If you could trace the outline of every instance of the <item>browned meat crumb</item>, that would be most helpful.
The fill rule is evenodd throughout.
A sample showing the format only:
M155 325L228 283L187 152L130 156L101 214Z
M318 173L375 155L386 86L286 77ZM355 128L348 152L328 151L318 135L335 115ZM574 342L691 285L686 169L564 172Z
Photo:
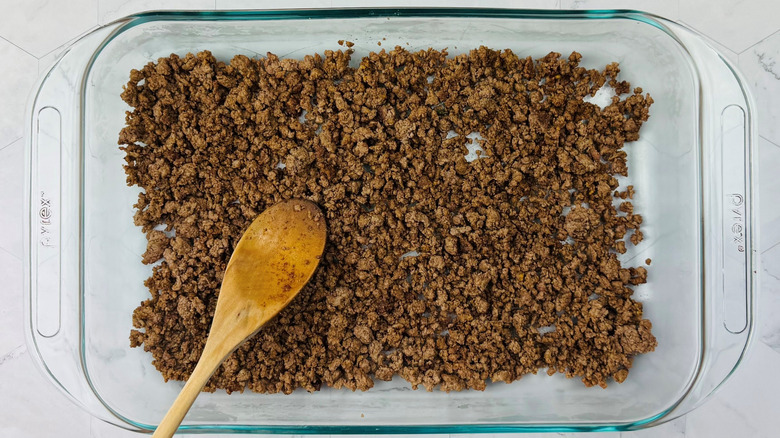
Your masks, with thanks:
M646 265L650 266L648 265L650 265L652 260L649 258L648 257L645 261Z
M633 233L630 238L630 240L632 244L637 245L643 240L643 234L640 230L636 229Z
M148 242L147 249L142 257L142 262L145 264L151 264L159 260L163 257L164 251L168 246L168 237L161 231L153 230L146 233Z
M635 355L653 350L657 343L630 286L646 282L646 268L622 267L616 254L625 252L625 237L639 244L642 218L627 201L617 211L612 197L633 198L633 186L620 194L615 175L627 175L625 143L636 140L653 100L637 89L603 109L582 100L608 82L623 94L631 85L617 80L618 66L612 63L602 72L581 67L578 52L564 58L555 52L537 60L483 47L455 57L433 49L412 53L398 47L367 55L356 69L349 66L349 52L331 51L299 60L237 56L228 63L218 61L208 52L163 58L132 72L122 97L132 108L118 140L126 154L127 183L144 188L136 204L135 221L150 241L142 262L156 265L145 283L152 295L134 311L130 345L143 347L166 379L186 380L199 358L213 313L225 265L244 228L266 207L288 198L306 198L318 203L327 214L329 238L320 268L302 293L270 324L231 355L210 380L206 390L290 392L300 387L313 392L323 386L367 390L375 379L389 380L396 374L429 390L484 389L488 381L511 382L540 369L579 377L588 386L624 381ZM481 158L471 162L464 159L468 135L480 133Z

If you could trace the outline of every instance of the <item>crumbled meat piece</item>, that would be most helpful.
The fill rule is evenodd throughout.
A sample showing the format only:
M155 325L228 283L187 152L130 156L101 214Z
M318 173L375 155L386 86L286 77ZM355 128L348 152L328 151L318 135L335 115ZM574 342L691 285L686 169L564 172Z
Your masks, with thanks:
M612 202L633 198L634 187L619 193L616 175L627 175L625 144L636 140L653 100L618 80L619 66L611 63L604 71L582 68L578 52L565 58L554 52L537 60L483 47L454 57L433 49L411 52L398 47L369 54L354 68L350 66L351 49L307 56L300 60L238 56L224 63L208 52L166 57L132 72L121 97L132 107L118 141L125 153L127 184L140 187L134 221L147 234L148 246L142 261L155 266L145 283L151 294L134 312L130 346L143 346L166 379L186 380L202 352L229 256L247 225L268 206L293 197L316 201L327 215L329 237L318 271L296 299L259 333L237 349L216 372L205 389L272 393L333 387L365 390L398 374L413 386L450 391L485 388L487 381L511 382L542 368L581 379L588 387L626 379L633 357L657 346L640 304L632 299L632 286L646 282L647 269L622 266L617 255L626 252L626 237L639 244L642 218L627 200L617 209ZM620 94L604 109L583 100L607 82ZM481 147L478 160L466 161L468 142Z
M571 236L575 238L582 238L591 235L591 228L599 225L601 221L597 213L589 208L578 206L574 206L565 219L564 228L568 233Z
M640 230L636 229L633 233L630 238L630 240L632 244L637 245L643 240L643 234Z
M165 249L168 245L168 237L161 231L157 230L153 230L147 233L147 237L148 243L147 248L142 257L142 262L145 264L153 264L162 258Z

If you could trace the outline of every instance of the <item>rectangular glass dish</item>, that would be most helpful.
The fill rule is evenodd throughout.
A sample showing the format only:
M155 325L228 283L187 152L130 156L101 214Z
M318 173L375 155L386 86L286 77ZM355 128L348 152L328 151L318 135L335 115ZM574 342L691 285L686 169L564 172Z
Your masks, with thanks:
M641 86L656 100L638 141L626 145L630 177L620 182L641 187L633 203L644 219L645 242L620 257L628 264L652 258L647 284L634 288L659 342L655 352L637 357L627 381L604 388L585 388L579 380L561 376L529 375L511 384L489 384L486 391L440 392L413 391L401 378L379 383L367 393L328 389L313 393L297 391L290 395L203 393L181 427L191 432L292 433L452 433L639 429L673 419L696 407L730 375L742 359L751 339L758 267L754 104L745 84L731 64L690 29L656 16L634 11L540 11L469 9L355 9L349 10L206 12L153 12L131 16L99 28L73 44L40 81L28 109L25 250L25 309L29 348L49 379L94 416L134 431L152 431L182 386L179 382L165 383L142 348L129 348L132 310L150 294L143 283L152 270L140 262L147 240L132 220L138 189L127 187L117 140L128 107L119 97L130 71L163 56L208 50L224 62L238 54L263 57L268 51L290 59L338 47L337 40L354 41L354 62L370 52L399 45L409 50L447 48L452 56L483 45L495 49L511 48L519 56L541 57L551 51L583 53L583 66L598 69L613 61L621 62L621 78Z

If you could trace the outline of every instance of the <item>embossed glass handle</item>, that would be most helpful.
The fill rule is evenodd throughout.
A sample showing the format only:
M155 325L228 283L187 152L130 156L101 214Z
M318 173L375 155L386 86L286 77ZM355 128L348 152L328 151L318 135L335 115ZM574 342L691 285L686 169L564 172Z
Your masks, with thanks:
M37 274L32 279L33 307L32 322L37 333L44 337L52 337L58 333L61 325L60 265L61 214L61 195L62 119L60 111L50 105L36 111L32 145L31 210L31 260L35 267Z
M751 199L746 196L747 185L745 168L748 162L746 145L747 137L746 115L744 109L737 105L730 105L721 112L721 135L722 170L721 189L723 217L722 224L722 264L723 326L729 333L738 334L746 330L750 310L748 306L748 272L751 236L751 228L747 222L747 212L751 212Z
M80 348L80 334L81 278L79 269L81 253L80 215L82 206L80 189L82 144L81 135L81 96L77 91L85 77L85 68L95 51L123 22L119 21L90 33L68 48L55 63L40 79L28 104L26 112L27 129L25 137L25 239L24 312L28 352L43 374L68 397L96 417L108 421L116 418L96 396L85 379Z
M755 189L757 175L755 103L745 81L728 59L707 43L705 38L683 25L662 19L657 19L667 32L680 42L687 50L700 80L698 96L700 100L700 150L703 246L702 255L708 268L703 273L704 286L702 296L702 350L699 367L686 395L659 422L669 421L696 408L723 385L744 358L753 337L759 267L757 222L759 217Z

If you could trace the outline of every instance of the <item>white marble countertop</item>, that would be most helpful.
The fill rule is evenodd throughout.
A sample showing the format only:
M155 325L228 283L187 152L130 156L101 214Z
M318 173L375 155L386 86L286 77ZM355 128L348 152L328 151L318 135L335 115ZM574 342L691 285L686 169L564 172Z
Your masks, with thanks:
M36 78L76 36L119 17L139 11L164 8L205 9L324 7L379 5L483 6L580 9L629 8L641 9L680 21L710 37L714 45L737 64L752 87L758 104L759 130L762 271L757 332L750 355L726 385L703 406L688 415L663 425L638 432L578 434L562 433L544 436L631 437L689 437L693 438L776 437L780 434L780 282L780 179L777 174L780 170L780 3L775 0L573 0L463 1L451 0L420 2L400 0L380 2L361 2L354 0L290 0L278 1L242 0L86 0L52 1L0 0L0 76L0 212L0 392L0 437L104 437L139 436L92 418L62 395L35 367L25 344L22 320L22 232L24 129L23 108Z

